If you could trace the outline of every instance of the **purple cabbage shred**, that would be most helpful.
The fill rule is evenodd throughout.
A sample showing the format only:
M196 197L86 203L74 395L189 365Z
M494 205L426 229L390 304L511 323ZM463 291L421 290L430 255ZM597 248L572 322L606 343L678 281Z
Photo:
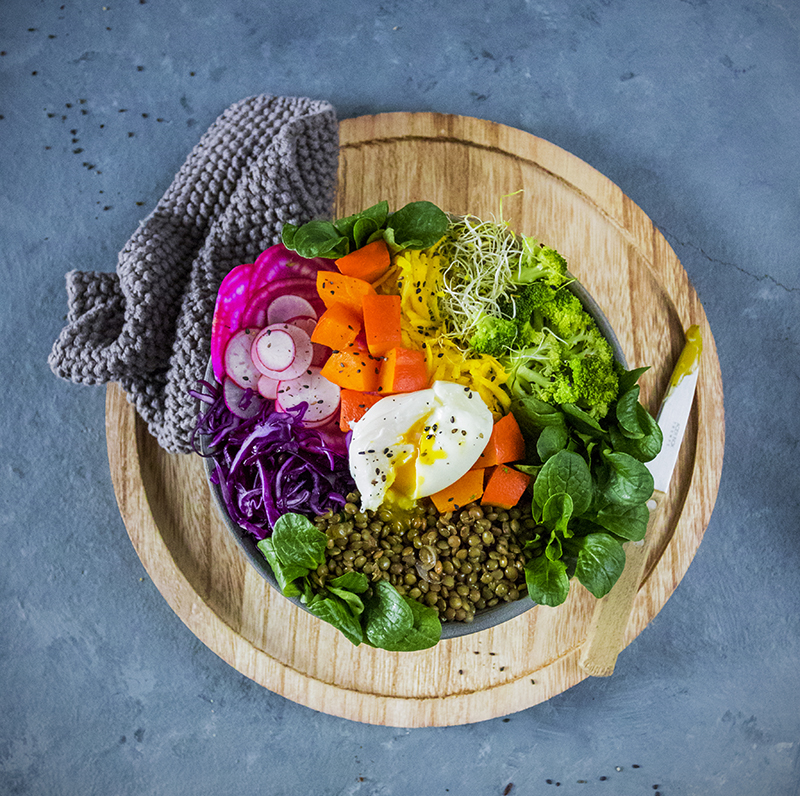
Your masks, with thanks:
M222 500L232 520L258 540L269 537L275 522L283 513L296 512L312 517L343 505L347 494L356 488L350 475L344 444L336 445L319 430L306 428L301 421L309 405L303 403L287 411L275 412L273 401L267 401L259 414L247 420L235 416L225 404L221 389L207 381L200 381L198 390L190 391L201 407L192 439L193 450L212 461L211 481L218 486Z

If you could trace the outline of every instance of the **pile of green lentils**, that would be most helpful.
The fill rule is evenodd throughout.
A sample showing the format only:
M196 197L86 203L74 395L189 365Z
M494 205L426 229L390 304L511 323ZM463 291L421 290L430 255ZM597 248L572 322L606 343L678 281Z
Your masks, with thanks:
M524 568L527 558L540 552L534 546L523 554L525 542L537 538L537 526L531 515L529 502L507 510L472 503L454 512L440 513L429 499L423 499L409 512L400 514L384 507L376 511L360 511L360 494L354 492L347 495L347 502L339 512L330 511L314 519L317 528L328 536L326 561L309 575L313 586L322 590L327 581L350 571L363 572L372 582L385 578L401 593L436 610L441 621L471 622L477 612L524 596L526 592Z

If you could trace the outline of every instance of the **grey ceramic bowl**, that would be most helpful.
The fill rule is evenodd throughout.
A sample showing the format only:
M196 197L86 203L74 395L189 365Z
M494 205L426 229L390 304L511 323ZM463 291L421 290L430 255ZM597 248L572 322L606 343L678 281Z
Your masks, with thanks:
M477 612L472 622L443 622L442 627L442 640L458 637L479 632L497 626L518 616L534 607L535 603L527 595L513 602L505 602L493 607ZM275 589L280 592L279 586L269 565L257 547L254 539L240 526L233 521L228 513L220 494L219 487L210 480L212 465L211 459L206 456L204 462L209 484L214 501L222 518L233 537L256 570ZM617 338L610 324L598 304L578 281L570 283L570 289L577 296L612 346L616 358L623 366L628 367ZM206 373L206 380L215 385L215 382L210 361ZM302 609L306 610L301 601L293 597L285 597ZM206 439L201 437L200 447L202 454L207 454Z

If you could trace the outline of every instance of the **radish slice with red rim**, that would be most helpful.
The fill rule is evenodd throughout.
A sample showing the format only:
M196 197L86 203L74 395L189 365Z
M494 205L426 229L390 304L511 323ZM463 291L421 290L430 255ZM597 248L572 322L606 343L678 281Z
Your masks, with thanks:
M261 331L252 342L251 356L256 366L259 370L263 369L274 372L284 372L295 362L296 348L293 336L284 329L273 326L269 326Z
M304 298L300 296L292 294L284 294L274 299L269 305L267 309L267 318L268 324L291 322L293 318L306 317L316 319L317 315L315 310L311 303Z
M311 364L315 366L323 366L331 354L331 348L312 341L313 353ZM290 319L287 323L296 326L306 332L310 337L313 332L317 322L314 318L304 317Z
M276 406L285 411L295 407L304 402L308 403L308 408L302 422L308 427L317 427L329 423L337 414L340 403L340 388L322 375L319 367L311 366L299 377L288 381L282 380L278 387Z
M299 277L290 277L276 280L260 287L252 292L249 298L241 320L242 325L263 326L267 325L267 311L273 301L282 296L287 295L297 296L307 302L312 307L314 315L319 316L325 309L324 304L319 297L315 280Z
M253 361L250 353L253 341L259 333L259 329L245 328L233 334L226 347L223 361L224 373L241 388L255 388L260 374Z
M277 391L280 382L277 380L263 374L261 374L258 380L257 389L260 395L264 398L269 399L274 401L277 397Z
M229 377L224 377L223 382L223 395L226 406L235 415L243 419L249 419L258 415L264 405L264 398L255 391L254 387L242 388Z
M303 374L310 364L313 358L313 347L309 335L301 329L289 324L283 323L271 325L262 330L252 344L251 356L255 366L260 373L277 380L291 380ZM273 354L271 339L279 334L285 336L290 336L294 345L294 355L291 364L284 366L284 359ZM277 370L274 365L280 366Z

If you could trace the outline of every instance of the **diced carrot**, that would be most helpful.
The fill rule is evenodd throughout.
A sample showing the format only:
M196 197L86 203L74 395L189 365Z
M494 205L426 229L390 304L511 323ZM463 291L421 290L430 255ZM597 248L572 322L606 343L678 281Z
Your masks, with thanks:
M488 480L481 500L481 504L499 507L507 510L513 508L519 501L526 489L530 481L530 476L504 464L495 467Z
M370 283L374 282L384 275L391 265L390 253L386 242L380 238L336 260L336 266L342 274L358 278Z
M318 295L328 309L338 302L343 303L360 315L364 296L376 293L371 284L361 279L332 271L318 271L316 283Z
M401 297L397 295L377 295L365 295L362 303L364 328L369 351L375 356L385 356L393 347L402 346L401 323Z
M362 327L361 317L348 305L338 302L329 307L320 317L316 324L311 335L311 341L335 349L340 349L354 342Z
M385 394L412 392L423 389L428 385L428 377L424 352L400 347L396 347L388 351L381 367L380 380L380 391Z
M469 471L450 486L430 496L439 513L458 510L472 502L480 499L483 492L484 469Z
M340 415L339 426L341 431L346 432L350 430L350 423L358 420L365 414L368 409L384 396L374 393L365 393L347 389L342 389L340 395Z
M380 387L380 379L381 361L371 356L367 350L353 343L340 349L334 349L322 367L321 372L325 378L344 389L349 389L361 392L378 392Z
M479 457L474 466L478 468L519 461L524 459L526 451L524 438L517 422L513 414L509 413L495 422L489 441L485 449Z

